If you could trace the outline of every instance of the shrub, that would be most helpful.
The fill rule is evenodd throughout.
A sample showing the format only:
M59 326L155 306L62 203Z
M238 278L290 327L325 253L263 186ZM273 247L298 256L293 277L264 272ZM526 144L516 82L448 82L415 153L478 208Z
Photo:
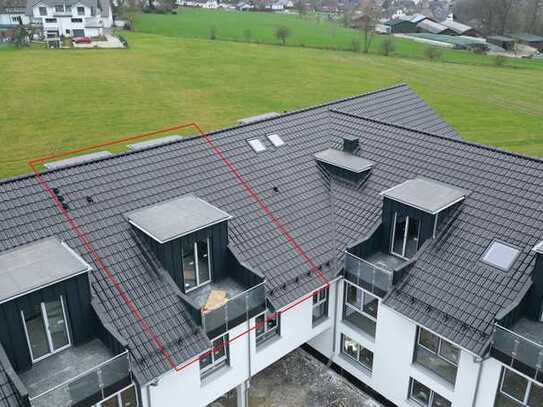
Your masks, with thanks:
M361 50L361 41L358 39L352 39L351 44L351 51L356 52L354 53L359 53Z
M286 41L288 37L289 37L291 33L289 27L283 25L279 26L275 29L275 35L277 39L281 42L283 46L286 45Z
M440 59L442 55L442 50L439 48L432 46L426 48L425 53L426 58L427 58L432 61L436 61Z
M252 38L252 31L249 29L245 29L243 32L243 38L244 38L246 42L251 42Z
M391 54L395 51L395 46L392 37L387 37L380 45L380 50L381 54L385 56L389 56Z
M217 30L216 26L212 26L210 27L209 38L212 40L216 40L217 36Z
M506 61L506 57L502 55L496 55L493 61L495 66L499 67L503 67L505 65Z

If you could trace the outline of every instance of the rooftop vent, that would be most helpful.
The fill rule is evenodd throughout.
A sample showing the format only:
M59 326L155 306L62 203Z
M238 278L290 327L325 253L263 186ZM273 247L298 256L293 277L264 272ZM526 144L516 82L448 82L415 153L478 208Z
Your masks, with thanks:
M272 143L274 147L280 147L284 145L285 143L282 139L278 134L271 134L267 136L268 140Z
M252 139L248 141L249 144L255 152L258 153L262 152L266 150L266 148L262 141L259 139Z
M45 166L47 169L52 170L58 169L89 162L104 158L111 157L113 154L108 151L101 151L92 153L69 158L62 160L46 163Z
M139 142L138 143L130 144L127 146L130 151L136 151L157 146L167 144L176 141L182 140L184 138L179 135L173 135L151 140Z
M498 268L503 271L507 271L509 270L520 253L520 250L509 245L498 241L493 241L486 250L482 257L482 261L487 264Z
M353 154L359 146L359 138L355 136L343 136L343 151Z
M259 115L241 119L239 120L239 124L242 125L254 123L265 120L273 118L280 116L280 114L276 112L271 112Z
M205 201L193 195L187 195L182 197L174 199L134 211L127 214L126 216L130 223L143 232L161 244L187 235L230 219L230 215Z
M434 215L451 206L463 200L468 193L461 189L436 181L422 177L418 177L404 182L381 193L385 197Z

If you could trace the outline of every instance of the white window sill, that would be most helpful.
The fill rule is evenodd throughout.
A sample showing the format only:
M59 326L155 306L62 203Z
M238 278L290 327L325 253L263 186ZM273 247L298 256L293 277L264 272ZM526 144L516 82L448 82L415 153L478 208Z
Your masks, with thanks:
M266 341L256 345L256 353L258 353L272 346L283 338L279 335L274 335L276 336L268 338Z
M422 375L432 380L452 394L455 390L455 385L440 376L431 370L418 363L412 363L412 368ZM432 390L436 390L435 386L429 386ZM445 395L440 393L444 398L451 399ZM457 374L458 377L458 371Z
M218 379L223 376L227 375L232 369L230 365L226 365L222 367L205 376L204 378L201 378L201 387L203 387Z
M367 367L362 364L355 361L349 357L340 352L339 355L341 359L350 365L358 371L364 374L366 377L371 378L372 376L372 371Z

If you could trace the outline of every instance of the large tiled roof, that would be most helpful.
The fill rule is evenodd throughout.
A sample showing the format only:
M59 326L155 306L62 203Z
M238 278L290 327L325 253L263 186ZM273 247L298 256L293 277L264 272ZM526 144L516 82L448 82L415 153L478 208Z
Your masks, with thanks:
M407 157L392 158L406 152L416 156L418 142L437 167L439 156L448 154L424 145L423 139L438 140L450 149L461 148L488 151L495 161L506 154L452 141L457 135L413 92L404 85L284 115L279 117L216 132L209 136L285 226L310 258L330 277L336 269L333 261L346 245L359 238L378 221L381 211L377 193L411 177L415 173ZM266 276L272 302L281 307L323 284L318 278L304 276L295 283L296 277L306 273L309 266L250 197L244 191L222 161L215 156L202 138L191 138L144 150L128 153L68 168L45 172L43 178L64 196L71 215L88 237L99 256L120 283L176 364L180 364L209 347L208 339L194 325L169 276L157 270L124 216L128 212L191 193L232 215L229 234L230 244L241 260ZM82 255L96 269L90 273L92 292L113 326L127 339L139 381L144 383L171 368L99 269L59 213L53 202L32 175L6 181L0 184L0 252L50 236L57 236ZM332 146L342 122L356 130L354 134L362 138L363 157L375 162L368 182L359 189L335 179L314 162L314 154ZM246 139L265 136L272 133L279 134L286 144L277 149L269 145L265 152L256 154L248 144ZM331 108L415 127L418 131L402 129L332 112ZM442 135L437 137L424 134L419 131L431 131ZM391 148L382 148L393 139L399 138ZM398 147L403 143L409 146L404 152ZM450 177L450 168L442 172Z

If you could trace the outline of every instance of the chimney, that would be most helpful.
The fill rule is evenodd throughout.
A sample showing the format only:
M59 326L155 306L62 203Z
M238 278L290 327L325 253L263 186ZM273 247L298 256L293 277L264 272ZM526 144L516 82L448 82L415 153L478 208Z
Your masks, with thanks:
M358 137L349 135L347 136L343 136L343 151L348 153L353 154L359 146L359 141Z

